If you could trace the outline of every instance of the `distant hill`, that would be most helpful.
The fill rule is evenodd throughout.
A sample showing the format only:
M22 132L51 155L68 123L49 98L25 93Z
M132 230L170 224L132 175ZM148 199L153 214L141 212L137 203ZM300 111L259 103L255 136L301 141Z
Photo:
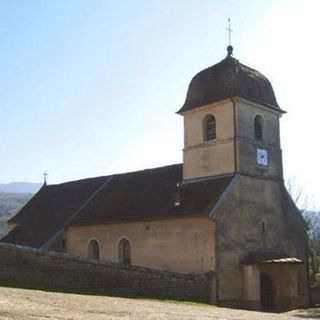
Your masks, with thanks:
M1 184L0 182L0 193L35 193L41 188L42 184L40 183L19 182L18 182L11 182L7 184Z
M33 193L0 193L0 238L2 238L9 230L7 226L7 221L12 217L30 200L33 195Z

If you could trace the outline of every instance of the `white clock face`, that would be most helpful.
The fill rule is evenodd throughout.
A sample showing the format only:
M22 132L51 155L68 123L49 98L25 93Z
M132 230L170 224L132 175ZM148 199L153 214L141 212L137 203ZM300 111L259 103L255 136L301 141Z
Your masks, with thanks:
M260 165L264 166L268 166L268 155L267 150L263 149L261 149L257 148L257 164Z

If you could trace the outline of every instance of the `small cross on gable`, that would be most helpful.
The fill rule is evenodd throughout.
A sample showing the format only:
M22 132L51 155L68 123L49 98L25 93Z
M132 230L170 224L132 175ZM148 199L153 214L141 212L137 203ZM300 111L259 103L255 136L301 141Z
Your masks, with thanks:
M231 45L231 32L233 32L233 30L231 28L230 18L228 18L228 27L225 29L228 30L229 44L230 47Z

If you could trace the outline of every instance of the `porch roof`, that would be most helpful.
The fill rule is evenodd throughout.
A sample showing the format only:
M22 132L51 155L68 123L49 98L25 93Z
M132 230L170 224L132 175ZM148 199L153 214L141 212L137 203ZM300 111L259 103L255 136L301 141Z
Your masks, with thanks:
M302 264L303 262L302 260L285 253L273 252L249 252L246 256L243 261L243 264L249 265L252 264Z

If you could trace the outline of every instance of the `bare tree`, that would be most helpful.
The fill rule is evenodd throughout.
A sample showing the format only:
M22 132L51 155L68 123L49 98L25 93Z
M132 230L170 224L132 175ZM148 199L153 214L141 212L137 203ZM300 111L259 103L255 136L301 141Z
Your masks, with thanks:
M310 195L306 195L303 191L297 184L295 179L291 178L286 182L286 186L293 200L297 206L300 210L303 217L308 227L309 249L309 255L310 279L312 283L316 283L316 277L317 273L320 273L320 210L316 208Z

